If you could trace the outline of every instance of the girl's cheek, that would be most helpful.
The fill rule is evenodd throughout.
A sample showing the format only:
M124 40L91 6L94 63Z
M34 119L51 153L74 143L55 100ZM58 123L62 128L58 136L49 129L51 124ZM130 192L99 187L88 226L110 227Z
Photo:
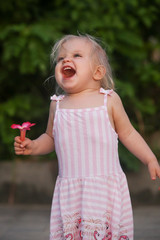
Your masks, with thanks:
M56 66L55 71L55 76L57 82L58 77L60 73L60 72Z
M60 74L61 72L61 68L62 68L61 64L58 63L55 68L55 74Z
M59 80L61 75L59 71L55 71L55 78L57 82Z
M57 74L58 70L58 66L56 64L55 71L55 76Z

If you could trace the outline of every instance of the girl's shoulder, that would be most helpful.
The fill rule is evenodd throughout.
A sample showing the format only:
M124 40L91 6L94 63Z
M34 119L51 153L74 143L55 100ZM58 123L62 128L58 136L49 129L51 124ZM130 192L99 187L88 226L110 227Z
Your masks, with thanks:
M115 104L122 103L121 99L117 92L113 90L106 90L110 92L108 94L109 98L108 96L108 101L112 103L113 104Z
M116 113L121 112L121 111L123 108L123 104L120 97L117 93L118 92L112 91L112 94L108 95L108 99L107 101L108 109L109 107L112 111L112 112L116 114Z
M54 101L51 101L50 104L50 111L49 109L50 115L54 116L55 115L56 107L56 103L58 102Z
M100 89L100 93L102 93L109 96L110 97L112 98L109 98L111 102L112 101L120 101L120 97L119 96L116 92L116 91L112 89L108 89L106 90L102 88Z

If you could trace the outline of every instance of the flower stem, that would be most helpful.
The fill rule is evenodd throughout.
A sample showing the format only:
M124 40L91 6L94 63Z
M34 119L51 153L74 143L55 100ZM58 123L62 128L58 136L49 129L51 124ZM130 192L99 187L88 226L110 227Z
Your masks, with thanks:
M25 140L26 130L25 129L21 129L20 132L20 137L21 141L24 141Z

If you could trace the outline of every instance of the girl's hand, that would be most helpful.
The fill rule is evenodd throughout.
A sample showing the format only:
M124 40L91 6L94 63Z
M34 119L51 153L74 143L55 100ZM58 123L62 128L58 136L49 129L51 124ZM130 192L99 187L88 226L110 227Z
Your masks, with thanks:
M31 155L33 147L33 141L28 138L24 138L26 139L22 142L19 136L15 137L15 139L14 145L15 153L18 155Z
M157 160L152 160L154 161L150 161L148 164L148 169L152 180L156 180L156 177L159 177L160 179L160 166Z

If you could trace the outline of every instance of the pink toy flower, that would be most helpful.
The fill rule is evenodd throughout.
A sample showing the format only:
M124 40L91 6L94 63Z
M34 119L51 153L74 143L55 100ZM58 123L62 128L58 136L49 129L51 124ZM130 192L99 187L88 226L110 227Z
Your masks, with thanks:
M21 125L17 124L12 124L11 127L13 129L20 129L20 135L21 141L24 141L25 140L26 130L30 130L30 126L31 127L35 125L35 123L25 122Z

